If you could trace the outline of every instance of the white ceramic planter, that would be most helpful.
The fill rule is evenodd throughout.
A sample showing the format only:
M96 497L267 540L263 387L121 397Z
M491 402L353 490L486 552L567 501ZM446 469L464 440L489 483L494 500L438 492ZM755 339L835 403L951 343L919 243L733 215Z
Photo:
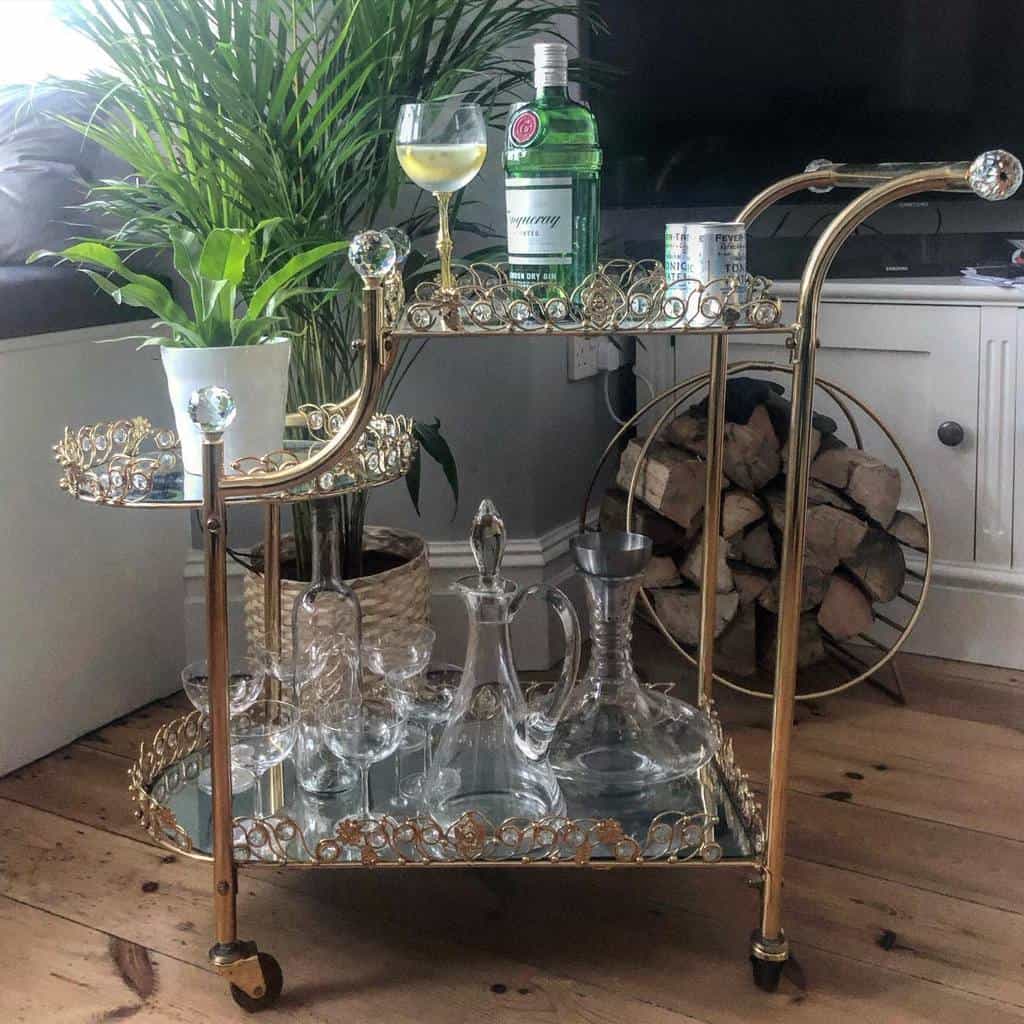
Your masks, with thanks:
M201 475L201 435L188 415L188 402L194 390L211 384L227 388L236 402L236 418L224 434L224 459L226 468L235 460L247 456L260 456L282 447L286 410L290 341L286 339L274 339L260 345L217 348L189 348L161 347L161 354L181 448L185 472Z

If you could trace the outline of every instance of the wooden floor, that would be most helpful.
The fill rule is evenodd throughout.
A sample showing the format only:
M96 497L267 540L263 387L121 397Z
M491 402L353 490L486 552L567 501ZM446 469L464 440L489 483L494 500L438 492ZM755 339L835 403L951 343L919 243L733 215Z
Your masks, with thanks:
M908 708L897 708L868 688L800 708L795 738L785 919L796 959L776 996L752 987L746 943L756 920L756 893L737 872L698 870L581 871L559 870L283 871L241 875L241 932L280 958L286 993L268 1021L445 1024L456 1022L639 1024L753 1024L757 1022L990 1024L1024 1018L1024 675L904 657ZM0 1022L40 1024L116 1021L200 1022L245 1019L207 964L212 924L209 869L155 847L135 828L126 799L126 770L140 739L186 706L174 698L140 711L0 781ZM765 704L724 698L723 717L734 723L737 751L758 781L764 778L768 740Z

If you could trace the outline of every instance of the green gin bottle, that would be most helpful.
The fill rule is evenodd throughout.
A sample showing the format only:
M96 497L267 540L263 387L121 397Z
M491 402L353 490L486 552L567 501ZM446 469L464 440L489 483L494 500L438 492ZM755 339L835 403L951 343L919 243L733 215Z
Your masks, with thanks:
M599 211L601 154L595 117L587 107L570 99L567 87L568 47L561 43L540 43L534 45L534 80L537 97L531 102L515 107L510 115L504 153L508 248L511 282L523 287L552 283L569 295L596 268L599 237Z

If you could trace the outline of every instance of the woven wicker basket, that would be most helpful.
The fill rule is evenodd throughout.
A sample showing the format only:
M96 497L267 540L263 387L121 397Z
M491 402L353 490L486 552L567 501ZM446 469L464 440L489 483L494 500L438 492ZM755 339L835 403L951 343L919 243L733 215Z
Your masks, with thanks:
M366 526L364 533L364 551L384 551L406 559L404 563L394 568L374 575L346 581L358 595L362 607L364 632L369 633L397 625L426 624L429 620L430 580L427 547L423 538L414 533L378 526ZM248 647L261 646L264 638L263 577L247 571L244 580L244 610ZM283 654L289 658L291 653L290 614L295 600L308 584L284 579L281 584L282 630Z

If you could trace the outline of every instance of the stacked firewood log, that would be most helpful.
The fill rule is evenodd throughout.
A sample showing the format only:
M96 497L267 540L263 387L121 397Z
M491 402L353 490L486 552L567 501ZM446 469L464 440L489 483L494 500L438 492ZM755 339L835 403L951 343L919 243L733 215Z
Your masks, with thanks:
M904 548L926 550L928 534L922 521L900 510L901 478L896 468L838 439L836 421L816 413L813 423L810 497L807 512L799 664L806 666L822 660L837 643L853 640L872 629L876 606L892 601L903 588L906 570ZM778 383L735 377L727 388L720 554L717 575L716 670L749 676L771 665L774 655L790 406ZM638 475L632 528L653 538L655 554L645 580L660 620L680 643L693 647L698 640L705 492L707 414L705 401L672 420L651 447ZM601 516L604 528L623 528L627 494L642 444L632 440L622 453L616 483L603 500Z

